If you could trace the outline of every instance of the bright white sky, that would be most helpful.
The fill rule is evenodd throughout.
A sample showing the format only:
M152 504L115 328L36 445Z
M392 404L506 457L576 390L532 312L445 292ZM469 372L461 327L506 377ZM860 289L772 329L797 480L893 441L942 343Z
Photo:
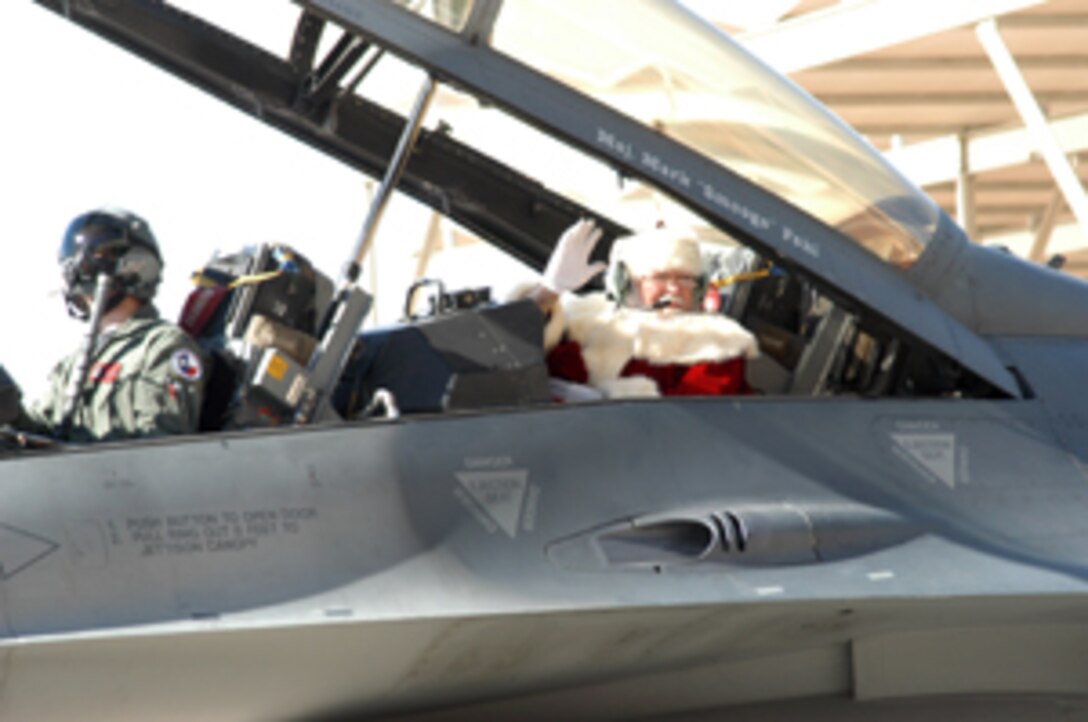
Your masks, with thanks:
M335 280L351 251L367 212L366 178L29 1L5 0L0 5L0 25L7 33L0 50L5 95L3 131L0 135L0 191L8 209L5 218L7 263L0 264L0 338L5 339L0 360L21 385L27 398L37 396L53 363L77 347L85 327L66 318L55 255L63 232L72 216L102 205L126 206L149 220L163 250L167 264L158 304L165 317L175 318L190 288L189 276L218 250L231 251L265 240L292 244ZM377 277L365 273L364 285L378 296L378 321L387 323L398 318L430 217L407 200L395 201L385 215L372 254L381 270ZM278 53L285 52L298 11L292 3L263 0L171 0L176 4L226 27L245 32L246 38ZM435 259L429 272L455 287L492 285L497 294L529 274L484 245ZM616 189L611 170L604 180L587 171L572 175ZM480 131L493 141L496 134L485 123ZM466 119L459 119L458 129L472 129ZM792 3L778 0L779 12Z
M174 319L190 287L188 277L218 249L228 252L262 240L289 243L304 253L334 279L350 253L367 212L366 178L26 0L5 0L0 6L0 26L6 30L0 53L5 98L0 143L0 189L6 208L4 223L6 262L0 264L0 334L4 341L0 361L20 383L29 399L37 395L52 364L76 347L84 327L67 319L59 289L56 252L67 221L81 212L106 204L128 207L148 219L164 251L167 266L159 303L163 315ZM383 322L395 319L427 218L394 205L386 215L376 245L382 272L380 310ZM232 10L267 5L265 0L230 0ZM452 280L457 284L487 285L487 277ZM394 246L406 242L411 246L402 252Z

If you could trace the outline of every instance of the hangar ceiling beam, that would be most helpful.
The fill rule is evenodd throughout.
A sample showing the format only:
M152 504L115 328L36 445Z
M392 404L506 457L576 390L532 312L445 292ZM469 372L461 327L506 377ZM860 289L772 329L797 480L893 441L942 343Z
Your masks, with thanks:
M959 136L949 135L896 148L885 153L890 161L919 186L928 186L955 180L959 172ZM1016 129L985 133L973 134L968 139L969 172L977 173L1030 162L1035 152L1028 130L1022 127ZM1088 152L1088 113L1051 121L1049 127L1067 155Z
M1030 133L1033 144L1042 154L1058 186L1088 239L1088 197L1067 156L999 32L995 20L991 19L977 25L977 34Z
M1047 210L1044 210L1040 217L1040 222L1033 227L988 235L983 241L984 245L1005 247L1026 258L1030 257L1033 247L1042 237L1040 232L1043 228L1042 223ZM1044 256L1059 252L1071 258L1072 249L1079 249L1084 247L1083 236L1079 224L1073 222L1054 225L1045 239L1046 243L1041 252ZM1084 248L1082 255L1088 263L1088 248Z
M941 3L940 12L928 8L921 10L917 0L856 0L779 23L767 29L738 35L737 39L765 62L781 72L788 74L838 61L961 26L973 24L988 18L1039 4L1043 0L959 0Z

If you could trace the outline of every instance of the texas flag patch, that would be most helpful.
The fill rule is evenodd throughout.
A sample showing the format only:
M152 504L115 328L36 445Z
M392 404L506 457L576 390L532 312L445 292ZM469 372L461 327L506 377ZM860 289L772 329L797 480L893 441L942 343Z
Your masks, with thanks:
M197 353L188 349L182 349L175 352L171 358L171 367L180 378L193 383L202 379L203 371L201 359Z

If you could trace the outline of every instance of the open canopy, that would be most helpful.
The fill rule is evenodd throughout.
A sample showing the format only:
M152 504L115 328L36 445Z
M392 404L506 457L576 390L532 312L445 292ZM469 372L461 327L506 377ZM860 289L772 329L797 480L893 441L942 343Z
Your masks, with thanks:
M936 233L940 211L930 198L904 178L852 130L795 85L736 46L728 38L677 4L623 0L598 0L592 3L569 3L546 0L523 0L501 4L487 40L495 50L644 124L660 131L778 196L787 199L884 260L902 266L913 262ZM470 16L473 2L415 4L418 12L460 33ZM661 166L646 158L645 165Z
M494 106L570 148L673 199L727 238L749 245L773 261L804 276L845 307L895 327L939 351L1011 396L1019 396L1017 384L988 344L952 318L910 283L903 271L935 246L965 242L958 228L863 141L798 88L773 73L717 31L673 3L611 0L587 5L574 0L430 1L403 7L392 1L304 0L289 52L283 58L198 21L164 3L119 0L87 10L55 0L38 0L266 121L375 176L383 173L404 120L371 100L353 80L376 50L399 57L486 106ZM493 154L482 153L441 127L423 134L399 188L532 266L542 266L559 232L578 216L591 215L603 221L608 241L630 229L586 200L557 192ZM700 123L699 112L726 123ZM329 41L337 28L343 33L334 46Z
M582 4L569 0L516 3L482 0L471 3L424 3L431 16L413 14L391 2L363 4L341 0L300 0L305 8L388 48L444 80L498 106L629 175L662 190L718 228L780 262L801 269L841 301L875 313L945 353L1010 395L1019 395L1017 384L990 346L920 294L902 274L931 245L967 242L953 222L874 150L805 93L763 65L722 34L674 3L628 2L600 3L614 12L588 21ZM683 127L668 133L669 90L660 91L644 111L625 108L622 93L595 86L622 86L635 75L645 75L647 61L654 66L649 74L674 79L673 86L711 91L711 102L745 109L728 112L748 120L727 125L737 136L694 142ZM621 59L633 57L634 47L638 68L614 71ZM589 88L577 82L587 77L604 78ZM589 59L576 62L565 58L580 54ZM599 33L614 39L594 44ZM549 46L578 50L542 50Z

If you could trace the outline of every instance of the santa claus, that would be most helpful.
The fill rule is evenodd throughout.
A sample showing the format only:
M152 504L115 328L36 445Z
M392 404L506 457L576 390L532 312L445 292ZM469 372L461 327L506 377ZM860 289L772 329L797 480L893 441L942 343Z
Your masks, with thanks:
M528 293L550 317L545 330L545 348L551 376L591 387L606 398L738 394L750 392L745 379L745 360L758 354L755 337L730 317L704 310L712 296L700 246L690 235L662 229L615 240L608 264L588 260L602 232L586 219L569 228L560 239L539 284ZM577 296L572 292L606 269L606 291Z

